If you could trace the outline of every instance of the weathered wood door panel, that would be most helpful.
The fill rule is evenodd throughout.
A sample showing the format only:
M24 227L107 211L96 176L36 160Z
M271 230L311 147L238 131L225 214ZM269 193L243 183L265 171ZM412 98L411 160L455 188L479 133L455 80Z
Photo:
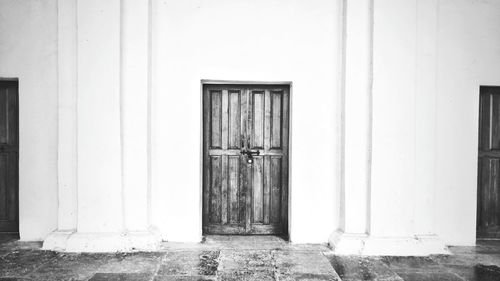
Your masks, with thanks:
M11 81L0 81L0 232L18 232L18 141L18 93L17 82Z
M481 87L480 94L479 140L478 165L477 230L477 238L500 238L500 87Z
M288 112L289 86L204 85L204 134L203 229L205 234L286 234L288 227L287 217L288 211Z

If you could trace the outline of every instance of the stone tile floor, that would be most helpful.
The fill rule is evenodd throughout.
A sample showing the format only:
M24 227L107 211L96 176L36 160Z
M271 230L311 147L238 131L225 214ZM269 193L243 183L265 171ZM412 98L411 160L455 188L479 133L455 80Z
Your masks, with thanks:
M41 250L41 243L18 242L13 236L0 236L0 281L13 280L35 281L52 280L119 281L138 280L164 281L171 280L348 280L405 280L412 281L443 280L479 280L483 281L500 280L500 241L479 241L477 247L450 247L454 255L446 256L414 257L378 257L334 256L326 245L304 245L290 244L277 237L261 236L252 237L224 236L211 236L202 243L185 244L181 243L164 243L158 252L88 254L62 253Z

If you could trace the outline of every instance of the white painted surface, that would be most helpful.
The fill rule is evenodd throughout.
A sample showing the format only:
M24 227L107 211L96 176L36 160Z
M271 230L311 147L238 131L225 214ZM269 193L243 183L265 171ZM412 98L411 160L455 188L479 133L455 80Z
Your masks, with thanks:
M362 1L346 1L345 14L345 72L344 77L345 81L344 92L344 146L345 150L344 159L344 169L343 208L344 216L340 227L348 233L366 234L369 230L369 204L371 165L371 126L372 74L372 36L373 0L364 0Z
M68 237L61 236L62 239L66 239L64 251L69 252L120 252L143 251L148 251L157 250L161 242L160 235L149 232L131 232L121 233L117 232L105 233L77 233L72 234ZM44 249L59 250L63 249L53 247L49 244L44 242ZM50 235L54 237L55 232Z
M377 236L408 236L413 234L413 221L415 217L415 205L413 200L416 189L415 169L416 167L415 130L416 52L416 0L379 0L374 2L374 47L373 54L374 58L373 103L372 174L371 199L371 234Z
M353 255L376 256L425 256L433 254L443 254L448 255L450 253L443 240L435 235L416 235L412 237L376 237L365 234L348 234L340 232L334 232L330 238L330 244L333 245L333 253L337 255Z
M153 223L159 227L166 239L176 241L199 241L201 236L201 99L200 79L267 81L293 81L291 116L291 212L290 221L292 242L325 242L337 223L338 198L335 191L339 188L339 95L336 77L340 69L340 62L337 55L340 35L337 21L341 18L337 1L316 0L312 1L210 1L191 0L187 1L154 1L153 12L153 140L152 153Z
M440 0L439 12L438 87L436 99L437 112L436 187L436 223L438 232L449 244L470 245L475 243L477 176L479 85L500 85L500 1Z
M416 73L415 82L416 86L415 93L415 105L416 109L415 116L415 147L416 151L415 184L417 191L413 199L415 206L414 233L420 235L429 235L436 234L435 221L435 213L439 211L435 208L436 204L435 197L436 183L435 172L436 134L436 110L437 68L437 48L438 0L420 0L416 2L417 7L416 42Z
M43 240L49 232L57 228L57 212L58 208L57 169L58 86L57 79L57 1L53 0L36 1L18 0L1 0L0 5L0 78L13 77L19 78L20 128L19 181L20 203L20 234L22 240Z
M148 0L123 0L122 5L122 29L121 38L122 42L121 111L122 122L123 168L124 208L125 228L130 231L146 230L149 224L148 211L148 136L149 132L148 115L149 83L149 7Z
M124 228L123 208L121 146L120 93L120 0L107 1L95 0L78 1L78 122L78 224L77 228L78 232L109 232L120 231Z
M471 245L475 239L478 103L479 85L500 85L500 4L495 1L451 0L374 0L373 83L372 163L370 177L355 177L357 172L367 176L369 154L364 154L370 142L367 132L370 128L365 88L369 86L370 50L366 45L371 26L365 17L369 0L352 2L351 26L347 26L345 121L346 145L342 159L342 22L342 1L234 1L224 0L152 1L152 17L148 18L148 1L77 1L78 40L75 44L72 14L57 15L57 0L19 1L0 1L0 77L20 77L21 152L20 157L21 235L24 240L42 239L59 224L59 230L75 228L74 209L78 206L78 232L69 238L57 232L46 242L73 249L102 250L108 241L122 250L124 230L139 230L148 235L147 226L157 227L164 239L175 241L199 241L201 234L201 79L268 81L292 81L290 215L291 240L295 242L324 242L337 227L362 233L365 228L369 235L351 243L365 246L366 252L382 253L383 248L419 253L438 251L440 238L448 244ZM148 171L148 86L151 90L151 165ZM75 84L78 92L77 135L71 133L75 128L74 98ZM76 137L78 141L78 167L71 165ZM78 171L78 202L74 202L75 180L74 168ZM152 52L148 56L148 28L151 20ZM412 237L432 237L424 246ZM60 1L60 6L72 11L72 3ZM57 181L59 179L59 217L57 213ZM148 201L148 173L151 186L151 202ZM341 209L341 198L346 205L360 208ZM345 177L345 192L341 193L342 177ZM57 124L61 143L57 144ZM59 86L59 124L57 119ZM59 147L59 176L57 164Z
M58 202L58 230L75 230L77 226L77 202L78 198L77 183L77 69L77 0L58 0L58 100L59 105L58 126Z

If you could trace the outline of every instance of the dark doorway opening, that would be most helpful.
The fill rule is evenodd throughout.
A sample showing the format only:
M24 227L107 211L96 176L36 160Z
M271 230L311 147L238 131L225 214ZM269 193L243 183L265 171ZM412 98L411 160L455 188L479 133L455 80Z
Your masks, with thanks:
M19 145L19 125L18 87L18 80L0 80L0 234L11 233L15 234L19 232L19 204L18 173Z
M500 238L500 87L488 86L480 86L479 130L478 157L478 179L477 202L477 238Z
M288 236L288 209L289 99L290 85L204 84L203 89L203 234L272 235Z

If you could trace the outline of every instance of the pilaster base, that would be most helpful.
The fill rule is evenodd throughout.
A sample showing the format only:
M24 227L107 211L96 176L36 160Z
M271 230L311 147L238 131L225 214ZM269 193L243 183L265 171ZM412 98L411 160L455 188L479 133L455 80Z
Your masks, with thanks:
M54 231L44 240L43 247L44 250L50 250L66 252L121 252L144 251L154 251L158 249L162 240L160 235L151 231L137 232L109 233L87 233L60 231Z
M378 256L382 255L387 256L425 256L433 254L450 254L444 242L436 235L418 235L410 237L376 237L364 234L352 234L336 231L329 237L329 244L333 249L334 254L339 255L355 255Z

